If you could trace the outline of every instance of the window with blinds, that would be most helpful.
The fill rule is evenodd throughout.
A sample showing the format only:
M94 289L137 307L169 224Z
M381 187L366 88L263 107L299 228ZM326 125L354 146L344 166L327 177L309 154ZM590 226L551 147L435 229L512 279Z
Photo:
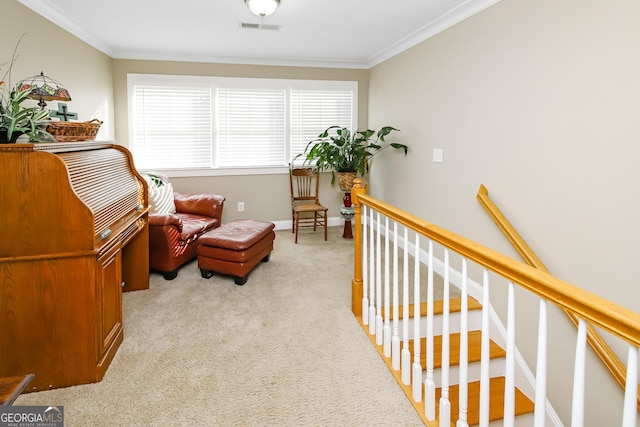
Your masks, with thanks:
M134 85L133 90L133 121L130 125L133 130L133 154L138 168L146 169L198 168L210 167L212 155L211 132L211 87L187 87L155 85Z
M284 167L304 151L308 143L316 138L327 127L335 125L354 129L357 108L357 82L262 79L145 75L129 74L128 79L131 146L137 168L146 170L230 169ZM304 161L301 156L296 163Z
M291 159L295 159L297 155L304 152L309 142L317 138L319 134L327 128L334 125L353 129L353 95L352 91L324 90L291 90L291 130L290 139ZM295 163L300 163L304 161L304 157L299 157Z
M285 158L284 145L286 138L286 128L285 124L286 110L285 106L286 96L285 90L269 89L242 89L221 88L217 89L217 152L215 166L222 167L282 166Z

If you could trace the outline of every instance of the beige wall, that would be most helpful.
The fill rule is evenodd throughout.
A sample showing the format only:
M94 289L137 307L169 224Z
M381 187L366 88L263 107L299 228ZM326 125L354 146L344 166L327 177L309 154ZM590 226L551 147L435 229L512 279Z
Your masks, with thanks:
M23 79L37 75L41 72L58 81L69 90L72 100L67 103L69 111L78 113L78 120L87 121L98 118L104 122L100 130L99 139L114 139L113 98L113 79L111 67L112 59L105 55L14 0L4 0L2 4L2 24L0 30L0 78L6 74L15 47L22 34L25 34L18 48L18 57L13 66L10 83L14 84ZM58 101L49 101L48 108L58 109ZM37 101L25 101L34 105Z
M404 142L411 146L409 158L380 157L374 166L385 172L373 175L371 186L373 194L418 216L512 256L518 257L475 199L479 184L486 184L493 199L551 271L559 277L636 311L640 310L640 288L638 284L638 243L640 239L640 100L640 3L632 0L538 0L504 0L493 7L386 62L371 70L369 124L374 127L391 122L402 130ZM620 399L620 392L590 355L586 426L620 425L619 405L611 403L610 395ZM569 387L558 380L571 380L572 368L554 355L551 368L549 393L565 423L569 422ZM554 310L550 327L553 350L572 357L574 350L573 328ZM533 368L536 361L527 339L536 333L537 304L522 308L517 320L522 339L518 343ZM444 163L431 162L433 148L443 148ZM495 289L496 298L503 301L505 289Z
M361 126L366 126L368 109L368 70L356 70L319 68L283 67L175 62L119 60L114 60L114 84L116 103L117 141L123 145L128 145L127 73L169 74L229 77L279 78L288 79L333 80L358 81L358 121ZM227 199L223 213L223 223L238 218L250 218L274 221L285 221L291 218L288 174L284 167L282 173L265 175L224 176L206 177L172 177L172 182L177 191L196 192L213 192L224 195ZM339 217L339 207L342 202L341 194L337 192L335 187L330 187L330 174L323 174L321 181L321 202L329 207L329 217ZM241 213L236 211L239 200L245 202L245 211Z

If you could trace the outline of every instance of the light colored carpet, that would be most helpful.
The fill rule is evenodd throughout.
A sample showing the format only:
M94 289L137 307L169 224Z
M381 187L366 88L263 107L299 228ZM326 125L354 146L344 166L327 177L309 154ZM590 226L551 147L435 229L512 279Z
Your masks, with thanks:
M330 228L329 242L323 241L321 232L303 231L296 246L290 231L278 231L270 262L257 265L244 286L236 286L231 277L215 276L208 280L202 278L195 261L183 267L174 281L165 281L159 274L151 274L150 290L126 293L123 297L124 340L102 382L98 383L21 395L15 405L64 405L66 426L419 426L423 424L351 312L351 280L353 273L353 241L341 239L342 228Z

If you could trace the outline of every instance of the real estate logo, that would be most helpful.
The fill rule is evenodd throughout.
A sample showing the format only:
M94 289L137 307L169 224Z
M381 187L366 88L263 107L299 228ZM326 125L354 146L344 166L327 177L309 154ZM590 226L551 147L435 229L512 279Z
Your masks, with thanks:
M0 427L64 427L64 406L6 406L0 408Z

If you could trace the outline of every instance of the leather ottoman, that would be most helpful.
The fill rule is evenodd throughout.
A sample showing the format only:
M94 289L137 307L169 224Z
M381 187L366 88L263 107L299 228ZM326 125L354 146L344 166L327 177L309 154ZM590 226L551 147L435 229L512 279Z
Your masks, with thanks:
M238 219L222 225L202 235L198 240L197 252L198 264L203 278L210 278L215 273L234 276L236 285L243 285L247 282L248 274L259 262L267 262L273 249L273 242L275 238L274 224L270 222L246 219Z

